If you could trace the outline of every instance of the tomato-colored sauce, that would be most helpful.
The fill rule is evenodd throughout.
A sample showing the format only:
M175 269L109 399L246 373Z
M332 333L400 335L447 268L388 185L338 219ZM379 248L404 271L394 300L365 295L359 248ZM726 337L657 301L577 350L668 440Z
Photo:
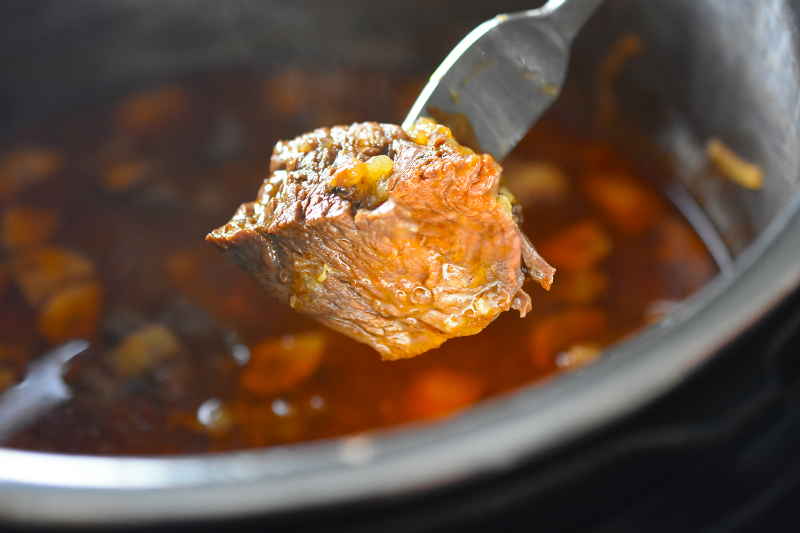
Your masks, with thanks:
M252 448L329 437L445 415L493 395L504 393L602 357L602 348L657 318L669 304L685 298L716 272L699 238L645 175L636 163L603 139L570 130L551 117L541 121L504 164L509 188L524 206L523 229L543 256L558 269L551 292L530 286L534 309L525 319L507 312L478 335L450 340L441 347L409 360L382 362L377 352L304 318L269 297L203 238L208 231L224 223L241 203L252 197L267 173L273 145L317 126L369 120L399 123L422 83L367 73L320 73L292 71L262 79L250 74L224 72L140 91L122 100L46 123L3 142L0 158L0 214L3 240L0 258L0 393L21 380L29 360L73 336L88 337L92 348L72 361L65 378L75 397L42 416L5 445L24 449L109 455L176 454Z

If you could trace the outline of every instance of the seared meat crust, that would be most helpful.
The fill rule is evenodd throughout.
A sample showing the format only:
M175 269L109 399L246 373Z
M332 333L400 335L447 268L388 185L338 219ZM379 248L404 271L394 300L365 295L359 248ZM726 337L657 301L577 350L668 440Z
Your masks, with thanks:
M548 290L555 270L543 260L517 226L509 199L498 193L501 169L490 155L477 155L455 142L446 128L428 123L409 133L394 125L367 123L320 129L276 145L271 161L270 177L263 184L255 201L242 205L230 221L207 236L272 295L319 322L375 348L386 359L409 358L436 347L452 337L476 334L501 313L514 307L523 316L530 310L531 300L521 287L527 273Z

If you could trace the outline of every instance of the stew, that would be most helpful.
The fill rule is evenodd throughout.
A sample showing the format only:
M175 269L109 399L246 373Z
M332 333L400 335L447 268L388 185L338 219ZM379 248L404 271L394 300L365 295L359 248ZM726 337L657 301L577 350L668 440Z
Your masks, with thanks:
M79 336L92 342L89 350L73 359L64 378L74 397L38 418L3 445L22 449L108 455L180 454L253 448L335 436L450 414L475 402L583 365L601 356L602 348L658 318L669 306L691 294L715 273L715 266L697 235L652 182L659 169L641 165L595 134L575 130L548 115L503 164L508 187L523 208L522 230L558 273L551 291L529 289L531 310L524 319L505 312L478 335L457 338L412 359L383 363L372 348L323 327L269 296L203 238L210 228L219 227L268 175L274 142L324 124L347 124L364 121L399 122L425 81L376 73L291 70L262 78L250 73L226 71L142 89L117 101L71 114L1 140L0 165L0 393L22 380L28 363L50 347Z

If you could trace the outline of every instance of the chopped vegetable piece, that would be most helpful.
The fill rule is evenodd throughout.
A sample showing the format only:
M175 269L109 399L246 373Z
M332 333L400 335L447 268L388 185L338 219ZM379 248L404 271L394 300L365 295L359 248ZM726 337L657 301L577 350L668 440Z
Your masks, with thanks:
M711 278L715 271L714 266L709 254L702 241L691 229L688 225L675 217L667 217L658 222L657 229L658 241L655 252L658 264L665 274L668 281L669 294L675 298L682 298L688 296L693 290Z
M119 192L128 190L142 183L148 179L152 173L152 165L146 161L138 160L116 162L108 165L105 169L102 177L102 181L105 188L113 192Z
M185 87L178 85L172 85L147 92L136 94L120 105L116 112L116 123L123 132L133 135L142 135L155 132L160 129L173 123L188 111L190 106L190 94Z
M318 332L288 335L278 339L267 340L251 349L250 360L245 366L241 374L240 383L245 391L258 396L270 396L289 389L311 377L319 368L325 351L326 343L325 336Z
M748 189L757 190L761 188L763 184L763 173L760 167L746 161L717 138L710 138L706 145L706 154L710 161L727 177L739 185Z
M567 351L574 345L601 341L606 333L607 317L606 313L598 309L592 308L583 308L564 311L544 318L535 327L530 337L529 346L531 356L535 365L540 368L546 369L556 366L556 357L560 352Z
M178 337L168 328L156 323L144 327L129 335L110 354L110 359L118 376L127 378L140 375L154 369L163 363L176 357L184 350Z
M389 157L385 155L377 155L367 160L366 164L367 168L365 179L370 186L374 186L381 179L389 176L393 169L394 161Z
M609 279L607 274L601 270L595 270L588 269L584 270L572 271L566 270L559 273L559 281L554 287L549 296L558 301L574 304L590 304L595 302L604 296L608 290L609 286Z
M586 269L596 266L608 256L612 247L612 239L595 220L587 220L576 224L559 233L540 246L540 251L555 267L573 271Z
M62 167L62 156L56 149L32 146L13 150L0 160L0 199L31 184L45 180L57 172Z
M367 169L367 164L358 160L354 160L349 163L338 167L330 183L331 187L348 187L361 184L366 181Z
M24 206L11 206L6 209L3 219L2 236L4 246L9 249L16 250L34 245L41 245L52 237L57 227L59 218L58 213L49 209L43 209Z
M426 418L444 415L467 406L480 398L485 388L484 382L474 375L445 368L439 368L430 371L412 383L407 395L408 407L413 416Z
M560 353L556 357L556 363L559 368L569 368L573 369L589 363L597 359L601 352L601 348L593 344L576 344L569 349Z
M74 338L90 338L94 336L97 330L102 301L99 283L95 282L87 282L60 289L51 296L39 312L37 323L40 332L49 341L54 344L64 342Z
M73 283L90 279L94 277L96 270L94 262L89 258L78 252L67 248L54 246L22 253L12 258L11 269L15 279L23 293L28 304L35 307L43 303L46 298L60 289Z
M585 176L582 183L585 192L590 200L617 229L630 236L638 236L650 229L665 212L664 206L656 194L635 177L622 172L612 173L591 173Z
M525 205L546 201L553 201L566 195L569 191L569 181L563 170L557 165L544 161L531 161L516 159L512 157L503 162L504 174L508 182L508 186L519 203Z

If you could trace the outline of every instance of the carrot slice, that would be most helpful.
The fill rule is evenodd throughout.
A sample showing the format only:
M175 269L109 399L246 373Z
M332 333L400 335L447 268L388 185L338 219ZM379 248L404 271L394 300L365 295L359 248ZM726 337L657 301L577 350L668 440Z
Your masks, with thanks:
M11 271L25 298L29 305L38 306L46 299L60 289L66 286L93 278L96 272L96 265L91 259L76 251L63 247L54 246L22 253L14 257L11 263Z
M0 198L24 188L31 184L45 180L57 172L62 166L62 155L54 149L42 147L29 147L13 150L0 161Z
M45 304L39 314L37 321L38 328L44 337L53 343L60 343L75 338L91 338L96 334L101 308L101 289L98 282L87 282L70 286L55 293Z
M291 388L311 377L318 369L322 361L326 346L325 335L319 332L310 332L301 334L285 336L279 339L273 339L260 343L251 350L250 360L244 368L240 377L240 384L245 391L257 396L270 396Z
M179 85L171 85L135 95L122 103L116 111L116 123L123 132L133 135L143 135L154 132L173 123L188 111L190 106L190 93L186 88Z
M632 236L638 236L650 229L662 215L665 209L657 195L634 177L622 172L587 174L581 182L585 192L591 201L611 223L614 227L625 234Z
M153 171L152 165L148 162L136 159L125 161L118 161L106 166L102 176L102 182L105 188L113 192L119 192L131 189L139 185L148 179L152 175Z
M556 268L568 270L581 270L590 268L600 263L610 254L612 247L612 239L602 228L599 223L593 220L587 220L576 224L557 234L538 248L541 255Z
M466 373L444 368L438 368L429 372L413 383L408 393L408 408L412 416L426 418L444 415L472 404L481 397L485 388L483 381L477 377Z
M603 297L608 292L609 282L607 274L601 270L586 269L575 271L566 270L559 272L558 283L554 284L553 288L548 296L558 301L573 304L591 304Z
M58 225L58 213L49 209L43 209L26 206L11 206L6 209L3 220L2 237L4 246L9 249L18 249L30 246L43 244L51 238Z

